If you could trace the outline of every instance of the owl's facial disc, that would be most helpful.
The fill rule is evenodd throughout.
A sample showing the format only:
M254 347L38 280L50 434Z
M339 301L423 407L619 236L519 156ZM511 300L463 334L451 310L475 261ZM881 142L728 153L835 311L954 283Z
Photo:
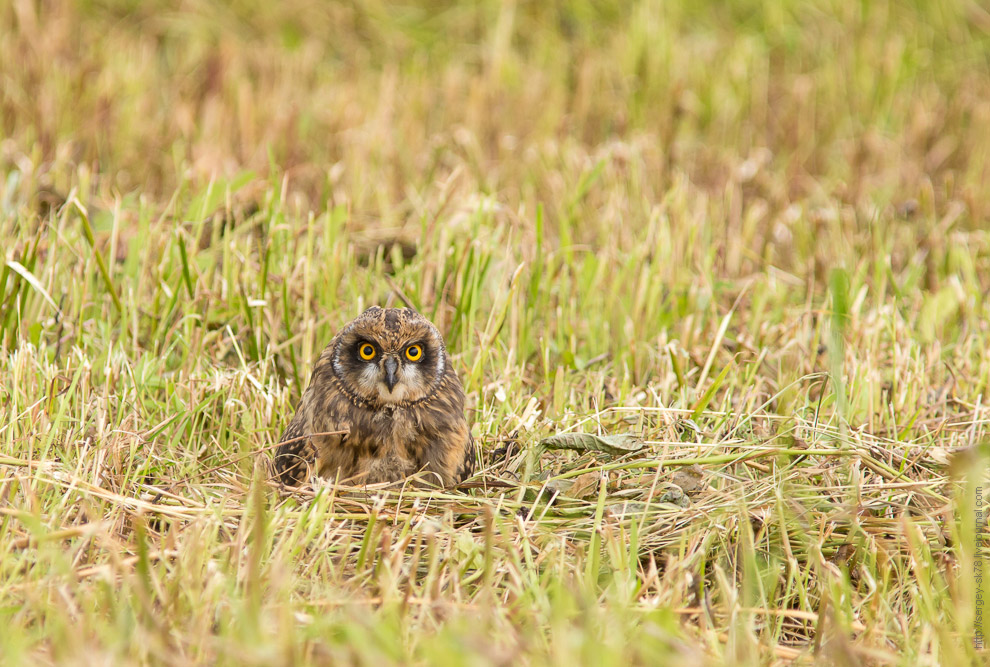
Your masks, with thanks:
M435 327L417 313L404 309L371 308L347 326L341 333L333 358L333 371L355 397L379 405L398 404L417 401L429 396L442 382L446 366L446 359L443 341Z

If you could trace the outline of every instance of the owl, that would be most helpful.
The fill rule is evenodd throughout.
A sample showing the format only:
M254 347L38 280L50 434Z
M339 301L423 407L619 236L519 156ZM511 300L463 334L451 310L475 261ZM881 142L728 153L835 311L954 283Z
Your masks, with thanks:
M282 435L273 463L273 476L282 483L296 485L306 480L312 471L345 484L358 485L400 481L418 472L420 481L445 486L458 484L474 472L475 449L465 416L463 390L438 329L414 309L373 307L364 312L338 332L321 354L293 418Z

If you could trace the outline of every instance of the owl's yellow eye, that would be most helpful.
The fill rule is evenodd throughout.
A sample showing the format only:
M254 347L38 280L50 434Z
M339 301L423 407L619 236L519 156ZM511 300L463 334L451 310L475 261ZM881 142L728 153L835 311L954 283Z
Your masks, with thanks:
M376 350L371 344L365 343L360 346L359 350L359 354L362 359L366 361L372 360L376 355Z
M406 348L405 352L407 359L414 362L420 360L423 354L422 349L419 345L411 345Z

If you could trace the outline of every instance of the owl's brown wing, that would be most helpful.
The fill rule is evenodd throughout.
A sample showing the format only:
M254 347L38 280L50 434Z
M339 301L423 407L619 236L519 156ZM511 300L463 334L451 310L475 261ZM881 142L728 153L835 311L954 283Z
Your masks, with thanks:
M273 477L283 484L295 486L305 481L309 476L311 467L315 464L316 452L310 438L306 436L307 430L304 416L301 410L296 412L292 420L283 433L273 461Z
M454 484L459 484L463 482L474 474L476 465L476 446L469 431L468 436L467 446L465 447L463 459L459 465L454 478Z
M349 429L347 420L336 414L332 403L320 400L321 390L325 383L321 381L322 374L314 373L314 379L306 390L293 418L280 439L280 445L276 450L271 472L276 480L288 485L298 485L306 481L312 472L321 473L329 454L340 450Z

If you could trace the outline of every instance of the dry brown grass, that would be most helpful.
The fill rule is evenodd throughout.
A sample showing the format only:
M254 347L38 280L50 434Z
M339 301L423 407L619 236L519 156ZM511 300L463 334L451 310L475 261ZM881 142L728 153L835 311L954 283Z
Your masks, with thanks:
M990 141L990 15L975 3L626 3L377 3L43 2L16 0L0 7L0 238L5 239L0 301L0 660L6 663L707 664L977 664L988 655L974 646L976 578L986 524L974 515L978 486L987 491L990 253L987 200ZM440 493L311 487L287 496L262 481L264 462L330 333L367 304L414 303L443 329L469 394L482 471L466 488ZM542 449L546 435L635 433L646 445L625 456Z

